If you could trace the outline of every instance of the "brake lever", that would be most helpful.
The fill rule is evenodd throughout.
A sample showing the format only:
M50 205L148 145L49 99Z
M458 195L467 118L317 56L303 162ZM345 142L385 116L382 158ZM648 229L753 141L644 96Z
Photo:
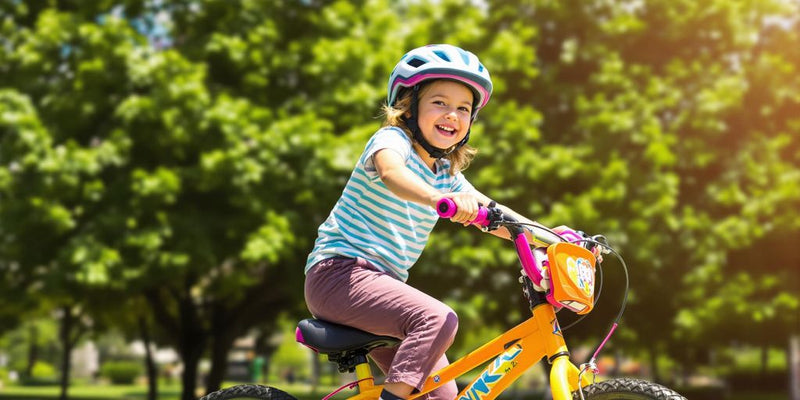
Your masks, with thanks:
M506 222L503 212L498 208L497 209L496 204L493 200L489 205L489 206L484 208L488 211L487 212L486 217L487 225L480 227L483 232L488 232L493 231L497 229L501 226L501 223ZM479 207L483 205L479 203Z
M599 234L597 235L591 236L591 239L595 242L597 242L597 244L600 248L601 255L602 254L610 254L611 252L609 244L607 238L603 235Z

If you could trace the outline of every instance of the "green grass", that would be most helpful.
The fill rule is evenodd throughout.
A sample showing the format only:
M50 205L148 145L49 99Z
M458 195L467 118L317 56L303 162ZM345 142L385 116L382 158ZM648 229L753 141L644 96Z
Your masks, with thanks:
M70 400L141 400L147 397L147 387L143 385L86 385L74 385L70 387L68 392ZM58 399L61 389L57 386L7 386L0 389L0 399L5 400L20 399ZM328 385L320 386L312 392L311 387L306 384L294 384L278 383L272 385L296 397L300 400L318 400L337 388ZM159 385L159 400L179 400L181 393L181 389L179 385ZM334 397L334 399L342 399L356 394L355 390L345 389ZM222 388L237 384L232 382L226 382Z
M146 398L147 392L147 387L143 385L78 385L69 387L68 393L70 399L79 400L101 400L112 399L116 400L131 399L142 399ZM38 386L34 387L22 386L11 386L0 389L0 399L49 399L58 398L60 394L60 387L56 386ZM164 400L174 400L180 397L180 386L159 387L159 399Z

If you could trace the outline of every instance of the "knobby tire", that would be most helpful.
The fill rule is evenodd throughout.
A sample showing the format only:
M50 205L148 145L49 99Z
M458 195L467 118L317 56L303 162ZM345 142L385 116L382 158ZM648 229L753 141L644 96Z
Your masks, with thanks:
M290 394L275 388L261 385L247 384L235 386L210 393L199 400L222 400L245 399L274 400L298 400Z
M624 378L595 383L584 388L584 395L587 400L687 400L683 396L670 389L654 383L643 380ZM287 393L272 387L248 384L235 386L210 393L199 400L226 400L243 399L266 400L298 400ZM580 394L576 392L573 395L573 400L580 400Z
M584 388L584 398L588 400L686 400L686 398L674 391L658 384L642 380L626 378L620 378L596 383L588 386ZM573 395L573 400L581 400L580 393L576 392Z

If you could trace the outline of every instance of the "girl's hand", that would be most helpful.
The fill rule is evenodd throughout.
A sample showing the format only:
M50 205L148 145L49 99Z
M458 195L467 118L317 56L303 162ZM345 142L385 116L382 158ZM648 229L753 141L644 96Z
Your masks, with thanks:
M452 192L443 194L436 199L435 198L434 204L442 198L449 198L456 204L457 210L456 214L449 219L453 222L460 223L464 225L469 225L469 223L477 218L479 209L479 199L473 194L465 192Z

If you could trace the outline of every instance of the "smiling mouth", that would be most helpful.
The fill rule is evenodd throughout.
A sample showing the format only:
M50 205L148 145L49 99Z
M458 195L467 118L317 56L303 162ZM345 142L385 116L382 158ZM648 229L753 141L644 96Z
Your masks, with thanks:
M449 136L455 136L456 132L455 128L450 127L441 125L436 125L436 129L441 133L444 135Z

